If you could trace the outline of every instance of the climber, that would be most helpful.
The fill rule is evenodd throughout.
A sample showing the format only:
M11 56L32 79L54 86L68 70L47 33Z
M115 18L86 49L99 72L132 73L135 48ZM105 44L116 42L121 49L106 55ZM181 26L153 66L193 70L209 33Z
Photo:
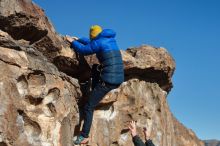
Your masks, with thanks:
M98 58L100 65L95 64L92 68L92 90L86 103L83 110L84 112L84 122L83 127L81 133L74 142L74 144L83 144L88 142L89 134L92 122L94 109L103 98L109 91L118 87L124 80L124 73L122 57L119 49L116 42L115 38L116 34L113 30L109 29L102 29L99 25L95 25L90 28L90 39L85 38L81 38L66 36L67 41L71 42L71 47L77 52L84 55L96 54L97 59Z
M147 133L147 129L145 128L143 128L144 135L145 137L145 141L146 141L144 145L144 143L137 134L136 127L136 123L135 121L131 121L130 123L129 121L129 125L128 128L130 129L132 137L133 142L135 146L154 146L153 142L151 141L153 140L150 140L148 135Z

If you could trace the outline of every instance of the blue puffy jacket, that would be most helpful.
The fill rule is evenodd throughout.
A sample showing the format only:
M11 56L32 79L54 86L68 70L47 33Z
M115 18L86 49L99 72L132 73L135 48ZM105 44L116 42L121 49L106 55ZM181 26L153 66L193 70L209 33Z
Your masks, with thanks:
M113 30L109 29L105 29L94 39L90 40L86 38L82 38L76 41L73 41L71 47L81 54L86 55L88 55L96 53L96 55L99 61L102 66L101 75L101 79L105 82L112 84L121 84L124 80L124 71L122 57L120 51L114 38L116 34Z

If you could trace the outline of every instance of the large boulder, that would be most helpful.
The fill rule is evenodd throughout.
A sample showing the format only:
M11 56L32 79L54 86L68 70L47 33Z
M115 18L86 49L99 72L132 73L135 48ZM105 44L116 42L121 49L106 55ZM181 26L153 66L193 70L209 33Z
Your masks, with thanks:
M71 146L71 139L74 132L75 126L78 122L78 106L76 101L81 95L80 87L77 80L70 77L62 73L60 73L54 65L48 62L46 58L37 54L34 50L27 52L21 50L17 50L0 46L0 102L0 145L12 146L41 146L56 145ZM11 40L12 43L15 40Z
M46 16L45 17L44 11L30 0L0 0L0 29L6 32L13 38L18 41L24 42L35 49L41 52L49 61L54 63L60 71L64 72L72 77L79 78L81 82L87 80L89 77L88 73L90 69L87 62L85 62L83 57L79 57L74 51L70 49L69 44L65 41L64 41L63 37L57 34L52 24ZM9 43L14 43L13 41Z
M166 99L167 93L159 87L157 83L151 83L143 81L137 79L133 79L124 83L117 89L113 90L104 98L99 107L95 111L91 135L91 145L98 146L96 145L119 146L133 146L132 139L129 131L127 127L128 121L133 120L137 121L138 131L139 135L144 139L143 131L142 128L147 127L149 135L153 142L157 146L203 146L203 142L200 141L192 131L186 128L175 119L170 111L168 104Z
M1 0L0 3L0 107L0 146L71 146L73 137L77 135L80 131L81 122L79 113L88 96L87 92L90 86L85 81L89 79L92 64L98 62L94 55L84 57L71 50L68 43L63 40L63 38L56 33L53 26L45 15L43 10L30 0ZM137 121L138 131L139 135L144 138L140 128L147 127L151 138L156 146L202 146L205 144L198 139L194 133L176 120L170 111L166 97L172 87L172 83L171 78L175 69L175 64L174 60L168 52L163 48L156 48L149 46L143 46L136 48L132 48L122 52L123 59L125 67L125 73L126 81L118 88L109 92L104 98L95 110L89 145L94 146L133 146L127 125L127 122L133 119Z
M165 48L156 48L152 46L144 45L139 47L134 48L130 48L126 50L121 50L121 52L124 64L125 78L127 80L136 78L137 79L143 80L145 81L154 83L154 82L158 83L160 87L164 90L168 92L172 89L173 86L171 78L175 70L175 62L171 55L169 54ZM94 54L89 56L85 58L90 66L95 63L98 63L98 61Z
M137 78L145 81L154 83L154 82L158 83L160 87L164 90L169 92L173 86L172 83L171 79L173 74L175 70L175 62L171 55L169 54L165 48L157 48L150 46L145 45L140 47L134 48L130 48L125 51L122 52L123 56L123 60L125 65L125 76L127 80L131 79L132 78Z
M54 58L67 46L66 42L63 41L62 37L57 34L53 26L46 16L45 17L44 11L30 0L1 0L0 3L0 29L6 32L12 36L15 40L20 40L22 39L27 41L33 46L40 51L52 62Z
M46 56L49 61L54 63L59 70L71 76L80 80L80 82L84 82L89 79L89 75L91 70L91 65L98 62L94 55L93 56L83 57L79 55L70 49L68 43L64 41L62 37L56 33L54 28L52 24L45 15L43 10L35 4L30 1L32 0L21 0L17 1L11 0L2 0L0 3L0 29L10 34L14 39L19 40L24 40L41 52ZM173 86L171 80L172 75L175 69L175 62L166 50L162 48L156 48L149 46L140 46L142 47L128 49L126 52L122 51L125 68L125 74L126 80L133 78L139 78L139 79L151 82L157 82L165 91L170 91Z

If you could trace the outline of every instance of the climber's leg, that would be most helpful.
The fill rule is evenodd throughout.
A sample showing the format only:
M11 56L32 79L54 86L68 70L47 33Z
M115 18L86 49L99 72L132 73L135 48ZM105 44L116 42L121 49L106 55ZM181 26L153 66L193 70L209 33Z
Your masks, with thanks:
M105 95L105 94L109 92L112 88L106 87L104 86L100 83L98 83L96 87L94 89L89 97L89 98L84 108L84 123L81 135L85 137L88 137L90 131L91 123L92 125L93 113L94 109L103 98Z
M78 136L79 138L74 142L78 142L79 145L83 140L84 142L86 138L88 138L90 130L92 123L94 109L103 98L109 91L118 87L118 85L109 85L102 83L99 82L92 92L91 93L87 102L84 108L84 123L82 131L80 136ZM80 141L81 139L81 142Z

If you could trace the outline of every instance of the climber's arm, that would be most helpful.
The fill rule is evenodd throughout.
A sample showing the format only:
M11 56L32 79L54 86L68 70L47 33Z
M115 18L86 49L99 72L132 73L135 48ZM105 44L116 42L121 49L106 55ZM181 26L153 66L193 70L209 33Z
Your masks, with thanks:
M98 52L100 47L99 48L100 44L99 43L95 41L89 42L89 43L85 45L79 41L77 40L73 41L71 44L71 48L73 48L79 53L85 55L90 55Z
M90 44L85 45L80 42L76 40L77 41L73 41L71 44L71 48L75 48L73 49L75 50L79 53L85 55L89 55L94 53L94 51L92 49Z
M76 37L71 37L67 35L65 37L67 41L71 44L71 48L73 48L79 53L85 55L93 54L93 50L91 48L89 39L85 38L80 38L80 39Z
M83 38L78 38L80 39L76 40L85 45L86 45L90 43L90 39L89 39L85 37L81 37Z

